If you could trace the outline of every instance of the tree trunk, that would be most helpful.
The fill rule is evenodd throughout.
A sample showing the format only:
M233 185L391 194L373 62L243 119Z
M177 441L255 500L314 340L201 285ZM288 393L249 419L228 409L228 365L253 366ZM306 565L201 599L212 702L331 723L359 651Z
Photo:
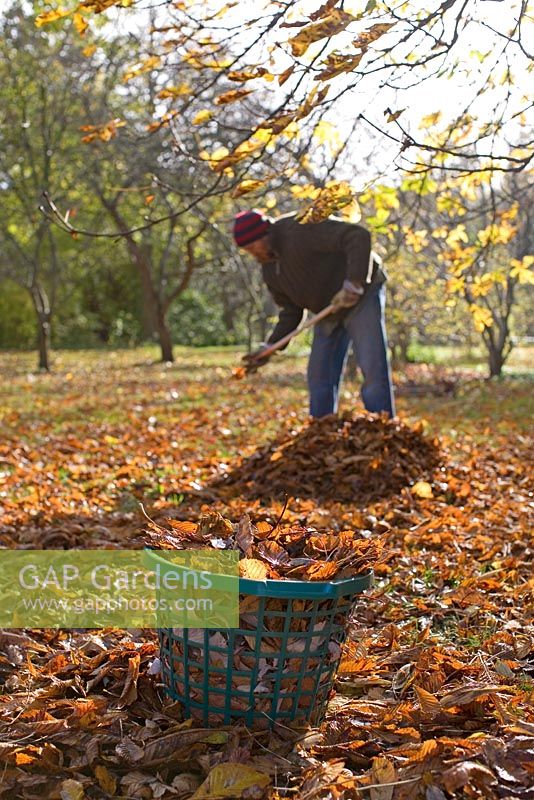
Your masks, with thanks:
M161 351L161 361L165 363L173 363L174 361L173 347L171 335L165 314L163 312L159 312L157 316L157 326L158 338Z
M508 324L508 319L511 307L511 303L507 312L504 318L498 319L494 319L494 326L488 329L483 333L482 337L488 352L489 378L498 377L502 374L503 366L512 349Z
M399 369L405 366L410 361L409 356L410 338L399 334L396 339L391 345L392 369Z
M488 356L489 372L490 378L502 376L502 368L505 362L502 349L500 349L493 345L488 348Z
M146 339L152 339L158 330L157 316L153 301L153 286L151 285L150 272L141 267L136 259L141 282L141 305L142 327L143 337Z
M128 251L140 275L143 294L143 304L144 308L143 315L145 320L153 319L158 337L158 342L161 349L161 361L166 362L173 362L174 360L171 336L166 319L166 314L169 303L164 310L161 304L160 287L156 287L153 276L152 263L149 255L134 239L132 235L127 232L128 228L126 222L118 211L115 203L108 201L101 194L101 201L116 223L119 229L124 235Z
M44 288L35 282L29 289L36 316L37 330L37 342L39 359L37 367L41 370L50 371L49 348L50 339L51 311L47 293Z
M46 319L39 315L38 314L37 323L37 331L38 347L39 361L38 365L40 370L50 371L49 351L50 331L50 322Z

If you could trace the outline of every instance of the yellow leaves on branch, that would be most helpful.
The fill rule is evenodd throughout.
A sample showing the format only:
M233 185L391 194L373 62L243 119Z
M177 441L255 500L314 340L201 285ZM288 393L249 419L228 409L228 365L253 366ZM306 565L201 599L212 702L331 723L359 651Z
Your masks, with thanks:
M478 257L480 252L478 247L473 246L463 247L456 244L454 247L438 255L438 260L451 265L454 276L460 276L464 273L466 273L472 268Z
M388 116L386 116L386 122L388 123L395 122L403 113L406 109L400 109L393 112L388 109L383 113Z
M355 203L354 191L348 182L344 181L329 181L324 188L309 189L308 190L313 199L310 205L299 214L297 218L300 223L317 223L322 221L327 218L336 211L351 205Z
M512 259L510 263L511 267L510 274L512 278L517 278L520 284L534 285L534 273L531 268L534 263L534 255L527 255L522 260Z
M293 136L298 132L297 121L310 114L324 99L328 91L328 87L324 87L320 90L315 86L304 101L297 109L282 113L261 123L256 130L252 131L249 138L240 143L232 152L225 151L223 157L218 153L206 154L205 160L209 161L211 168L216 172L225 172L229 175L233 166L251 156L257 154L257 150L265 149L274 141L277 136L283 132L286 137ZM193 124L199 124L209 118L204 115L201 119L198 114L193 120ZM248 184L245 184L245 193L252 190L247 189ZM237 90L237 92L248 92L248 90ZM199 112L205 114L211 112Z
M367 30L361 33L352 43L354 47L359 48L364 52L367 50L368 46L384 35L384 34L397 23L379 23L372 26Z
M131 69L127 71L124 77L124 83L138 76L149 72L157 68L161 65L161 58L158 56L150 56L141 61Z
M505 284L505 277L503 273L497 270L496 271L484 274L479 276L475 276L469 286L471 296L476 298L486 296L496 283Z
M421 120L419 127L422 129L424 129L435 126L439 121L442 115L442 111L437 111L425 116Z
M256 150L262 145L259 142L249 139L239 145L232 153L225 147L219 148L210 154L206 154L206 159L214 172L226 172L226 174L232 174L227 171Z
M359 197L359 201L363 206L372 199L377 210L386 209L398 209L400 206L397 190L394 186L389 186L385 184L375 184L370 188L366 189Z
M218 96L214 101L215 105L225 105L233 103L239 101L254 91L250 89L241 88L243 89L230 90Z
M309 183L301 185L295 185L291 187L291 192L294 197L300 200L316 199L319 195L320 189L312 184Z
M441 213L447 213L449 217L463 216L468 212L461 198L455 197L451 192L443 191L437 196L436 203L437 210Z
M249 179L245 179L239 183L232 193L232 197L236 198L257 190L265 185L265 180Z
M362 32L351 44L361 52L353 54L345 54L338 51L334 51L329 54L323 63L324 69L316 76L315 80L329 80L343 73L349 73L356 69L367 50L369 45L386 33L395 23L383 23L374 25L366 31Z
M277 135L284 131L287 132L288 127L293 123L295 123L309 115L313 110L323 102L329 90L329 87L324 87L319 90L315 86L301 105L294 110L283 112L273 117L262 122L259 128L270 130L271 134Z
M500 224L496 223L491 224L484 229L479 231L477 235L477 239L482 246L501 244L506 244L513 239L517 232L517 228L513 226L505 219Z
M83 37L89 25L88 21L80 13L76 12L73 18L73 22L76 29L80 36Z
M273 135L278 135L287 129L296 119L296 112L293 111L279 114L272 118L262 123L262 127L271 131Z
M77 8L68 9L58 8L38 14L35 20L36 27L41 27L73 14L74 12L74 24L78 32L82 36L89 25L81 12L99 14L114 6L124 7L128 7L132 5L133 0L82 0Z
M363 52L353 55L347 55L334 51L328 55L323 63L324 69L314 79L324 81L329 80L343 73L352 72L359 64L364 54Z
M200 111L193 117L192 122L193 125L200 125L209 120L213 115L213 111L206 109Z
M278 75L278 83L281 87L289 78L293 73L295 68L295 64L291 64L288 68Z
M187 83L183 83L176 86L170 86L165 88L158 92L158 99L174 99L179 97L188 96L192 94L193 90L191 86Z
M134 0L82 0L79 7L82 10L96 14L101 13L114 6L127 8L131 6Z
M448 293L453 294L458 294L463 295L465 291L466 285L466 281L465 276L461 275L452 278L447 281L447 289Z
M40 13L35 20L35 26L40 27L52 23L64 17L69 16L73 13L73 9L64 9L58 8L50 11Z
M178 109L174 109L164 114L159 118L152 123L146 126L146 130L149 132L154 132L169 124L175 116L176 117L179 113Z
M473 303L469 305L469 309L472 315L475 328L480 333L493 325L493 318L491 312L487 309Z
M118 128L123 127L127 124L118 118L99 125L89 125L81 126L80 130L88 133L82 138L82 142L87 143L99 140L105 142L109 141L116 136Z
M212 166L216 163L221 162L229 156L230 152L227 147L221 146L215 150L210 154L206 153L205 160L212 162ZM204 158L203 154L205 151L200 155Z
M262 77L266 80L271 81L275 78L265 67L257 67L257 69L245 71L229 71L226 76L227 79L234 82L242 83Z
M313 138L318 144L327 146L332 154L338 153L343 146L343 141L338 129L334 124L324 119L320 119L316 125L313 132Z
M289 42L293 56L300 57L305 53L310 45L324 38L332 36L344 30L350 23L356 19L354 16L342 10L335 9L320 21L303 27Z
M206 50L207 45L202 49L192 49L187 51L182 54L182 59L184 63L197 70L212 69L218 71L222 71L231 66L232 62L230 58L218 58ZM210 47L212 49L217 46L211 42Z
M403 227L403 231L406 245L412 249L416 253L420 252L427 246L429 241L428 236L428 231L424 229L418 230L413 230L407 227Z

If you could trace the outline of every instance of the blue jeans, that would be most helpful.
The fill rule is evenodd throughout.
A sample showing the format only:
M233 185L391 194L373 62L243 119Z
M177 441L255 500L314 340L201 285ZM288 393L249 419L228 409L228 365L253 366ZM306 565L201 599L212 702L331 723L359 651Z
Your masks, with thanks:
M311 352L308 365L308 383L310 398L310 414L316 418L337 412L340 383L347 356L349 345L352 341L354 355L363 375L362 398L366 410L372 412L388 412L391 417L395 415L384 315L385 301L385 288L383 284L371 288L362 300L333 330L326 320L315 327Z

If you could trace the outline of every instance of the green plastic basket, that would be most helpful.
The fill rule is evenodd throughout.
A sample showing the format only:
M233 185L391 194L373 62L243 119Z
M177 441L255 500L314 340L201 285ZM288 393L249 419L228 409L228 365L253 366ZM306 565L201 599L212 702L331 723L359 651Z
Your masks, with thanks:
M251 728L265 728L297 720L318 724L324 716L341 655L341 646L346 638L349 618L357 595L372 585L373 573L369 571L348 580L325 582L239 580L240 627L235 629L160 629L159 634L163 681L168 695L183 705L185 715L201 721L203 725L225 724L240 718ZM159 559L156 551L149 551L149 560Z

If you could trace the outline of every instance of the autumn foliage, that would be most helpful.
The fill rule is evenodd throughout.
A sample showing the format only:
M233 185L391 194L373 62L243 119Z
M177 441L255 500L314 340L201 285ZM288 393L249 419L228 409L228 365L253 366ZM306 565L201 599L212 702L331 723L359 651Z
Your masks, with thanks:
M417 434L418 443L439 437L439 459L429 471L426 459L405 485L388 494L354 502L291 496L279 499L215 498L213 482L226 471L239 470L247 460L279 437L287 442L291 430L307 430L304 391L294 379L295 366L263 375L237 399L226 366L193 354L171 369L138 364L126 353L110 360L57 363L55 375L34 378L3 359L4 374L9 377L0 448L0 544L6 548L140 547L149 524L138 503L155 522L154 535L195 541L214 525L241 541L243 553L269 573L282 575L297 543L310 559L328 564L323 547L384 547L379 562L375 562L376 588L358 597L326 722L319 731L284 728L274 734L253 734L241 725L210 727L183 719L180 705L166 699L161 686L159 646L153 631L59 631L8 630L0 632L0 798L195 798L241 797L358 798L403 800L527 798L532 779L532 632L528 621L532 598L531 439L525 424L530 388L519 380L487 386L476 380L453 395L401 394L398 401L402 422L395 436L414 436L415 420L424 414L426 434ZM343 403L351 409L357 402L351 383ZM390 427L378 422L384 436Z

